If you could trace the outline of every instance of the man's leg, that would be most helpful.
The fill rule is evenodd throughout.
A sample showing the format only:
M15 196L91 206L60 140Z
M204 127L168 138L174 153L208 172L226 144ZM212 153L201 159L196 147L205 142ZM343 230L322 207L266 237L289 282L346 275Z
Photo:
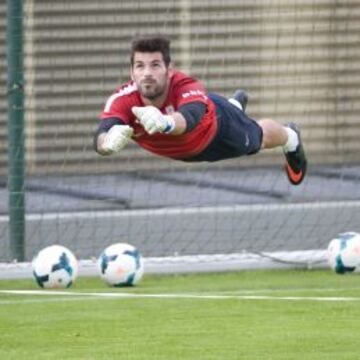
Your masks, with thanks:
M227 100L242 111L245 112L248 101L248 95L244 90L240 89L236 90L232 97Z
M307 163L300 135L300 131L296 125L291 123L285 126L271 119L261 119L258 123L262 130L262 138L261 149L269 149L281 146L283 150L286 159L285 166L284 166L289 180L292 184L297 185L301 183L305 176L307 168ZM246 108L248 100L248 94L243 90L239 88L228 101L244 112Z
M261 148L264 149L269 149L274 148L280 146L285 146L288 140L297 141L297 134L294 132L295 138L289 136L288 132L284 126L271 119L262 119L258 121L258 123L262 129L263 133L262 145ZM296 149L297 144L296 142L295 147Z

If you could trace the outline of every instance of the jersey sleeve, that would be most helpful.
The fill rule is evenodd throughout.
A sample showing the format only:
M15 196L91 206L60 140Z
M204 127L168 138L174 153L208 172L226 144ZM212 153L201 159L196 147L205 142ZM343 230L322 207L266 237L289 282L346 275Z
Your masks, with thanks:
M118 93L115 93L109 97L101 114L99 119L117 118L122 120L125 124L129 123L132 117L131 106L127 100L122 97L118 96L117 97Z
M201 82L198 81L192 78L186 78L178 84L174 90L177 94L177 106L178 108L186 104L194 102L198 102L206 104L208 103L208 99L207 92Z
M129 124L134 118L131 109L134 106L139 106L139 101L136 95L136 86L132 83L128 83L110 96L107 100L104 107L103 111L100 116L101 119L114 118L118 118L122 120L125 124Z

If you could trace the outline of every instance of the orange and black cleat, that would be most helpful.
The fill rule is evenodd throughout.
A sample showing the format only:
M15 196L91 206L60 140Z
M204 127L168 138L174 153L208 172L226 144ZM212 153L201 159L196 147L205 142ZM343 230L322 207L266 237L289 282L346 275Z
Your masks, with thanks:
M299 143L295 151L289 152L284 152L285 158L286 156L285 170L287 174L289 181L294 185L299 185L303 180L306 174L307 166L307 162L300 134L300 131L297 126L293 123L286 124L286 126L294 130L298 134Z

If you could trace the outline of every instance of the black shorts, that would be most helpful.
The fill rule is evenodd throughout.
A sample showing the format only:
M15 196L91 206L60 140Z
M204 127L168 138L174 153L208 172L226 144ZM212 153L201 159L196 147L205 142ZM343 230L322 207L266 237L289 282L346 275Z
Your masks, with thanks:
M256 121L250 118L242 111L231 103L225 98L219 95L213 93L209 93L209 98L213 101L216 106L217 119L218 123L218 129L214 139L211 142L201 153L193 157L183 160L188 161L207 161L211 162L238 157L245 155L255 154L260 150L262 141L262 130Z

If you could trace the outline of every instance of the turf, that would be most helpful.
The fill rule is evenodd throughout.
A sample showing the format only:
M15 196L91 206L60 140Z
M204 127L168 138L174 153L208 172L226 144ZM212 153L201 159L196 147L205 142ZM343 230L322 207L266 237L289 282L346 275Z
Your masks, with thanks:
M174 276L146 276L138 287L125 289L109 288L96 278L80 278L69 292L82 293L105 293L149 295L169 294L182 296L170 298L153 297L115 298L100 297L96 295L68 296L61 295L56 291L47 291L51 296L37 295L17 295L0 293L0 359L86 359L177 360L288 359L326 360L337 359L359 359L358 336L360 329L360 276L356 274L341 276L324 270L292 271L279 270L275 271L246 271L233 273ZM0 290L8 289L37 290L36 284L29 280L0 281ZM201 297L205 295L219 295L219 298ZM192 294L200 297L185 297Z

